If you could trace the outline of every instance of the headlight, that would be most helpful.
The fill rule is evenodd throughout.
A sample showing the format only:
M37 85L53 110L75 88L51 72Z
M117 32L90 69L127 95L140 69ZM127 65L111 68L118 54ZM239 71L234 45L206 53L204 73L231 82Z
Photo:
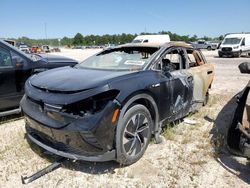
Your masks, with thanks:
M88 114L93 114L100 111L105 107L108 102L114 100L115 98L119 93L119 91L117 90L111 90L102 93L77 102L63 107L62 112L67 113L72 115L76 115L82 117L87 113Z
M239 47L240 46L237 46L233 47L233 49L238 49Z

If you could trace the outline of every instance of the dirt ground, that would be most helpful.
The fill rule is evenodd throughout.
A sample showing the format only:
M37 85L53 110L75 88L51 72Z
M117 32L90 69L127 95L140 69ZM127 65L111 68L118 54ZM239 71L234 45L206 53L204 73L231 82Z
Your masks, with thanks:
M97 163L65 161L62 167L53 172L48 174L28 185L23 186L21 182L21 175L30 175L49 164L54 158L43 153L35 146L30 147L25 138L24 121L21 117L7 118L0 122L0 187L111 187L249 187L250 181L250 167L249 163L246 159L234 156L229 153L225 145L225 141L226 131L235 108L235 101L234 96L242 90L250 78L250 75L241 75L237 67L242 61L250 61L250 58L218 58L216 51L203 51L208 61L214 64L216 73L213 86L210 92L210 98L209 103L198 112L186 118L196 121L196 125L191 125L183 122L178 122L172 127L165 129L162 135L165 138L163 143L157 144L152 140L144 156L135 164L125 167L121 167L114 162ZM92 50L63 50L60 54L74 58L80 61L90 55L97 52Z

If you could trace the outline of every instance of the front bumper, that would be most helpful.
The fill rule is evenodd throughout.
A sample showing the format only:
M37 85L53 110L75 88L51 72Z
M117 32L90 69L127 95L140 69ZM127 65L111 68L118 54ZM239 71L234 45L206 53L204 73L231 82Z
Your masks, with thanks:
M116 152L115 150L109 151L105 153L99 155L93 156L88 156L80 155L75 153L59 150L52 147L43 143L43 142L38 140L38 139L34 137L29 134L28 133L28 137L32 142L46 150L54 154L67 158L75 160L93 161L100 162L108 161L113 160L116 158Z
M220 55L232 56L236 56L240 55L240 51L223 51L219 50L218 53Z
M40 105L30 100L25 95L21 102L21 107L25 118L28 137L31 141L50 152L60 156L77 160L94 161L108 161L116 159L116 153L114 143L116 123L112 124L111 121L114 110L120 106L113 101L110 101L102 111L95 114L87 115L81 118L77 117L69 117L59 113L55 118L48 112L43 110Z

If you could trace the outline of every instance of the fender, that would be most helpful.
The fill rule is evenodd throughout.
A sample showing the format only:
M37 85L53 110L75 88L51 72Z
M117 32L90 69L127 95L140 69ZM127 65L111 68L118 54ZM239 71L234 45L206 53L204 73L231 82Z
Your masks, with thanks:
M153 107L154 108L155 116L154 125L153 134L154 134L159 131L160 128L159 123L159 114L157 105L155 101L151 95L150 94L140 93L141 94L137 94L129 99L122 108L120 112L119 118L118 121L118 125L117 123L118 127L121 123L122 121L122 119L125 113L128 109L129 106L134 102L139 99L145 99L149 101Z

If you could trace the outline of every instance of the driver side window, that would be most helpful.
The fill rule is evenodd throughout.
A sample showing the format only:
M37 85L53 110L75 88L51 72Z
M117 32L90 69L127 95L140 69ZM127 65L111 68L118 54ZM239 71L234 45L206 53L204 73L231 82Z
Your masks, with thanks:
M170 72L178 70L185 68L182 64L184 63L184 58L183 54L184 54L182 50L178 49L172 49L162 56L162 58L154 65L153 69L157 70L161 70L165 75L166 72Z
M12 66L11 56L9 52L1 48L0 49L0 67L7 67Z

